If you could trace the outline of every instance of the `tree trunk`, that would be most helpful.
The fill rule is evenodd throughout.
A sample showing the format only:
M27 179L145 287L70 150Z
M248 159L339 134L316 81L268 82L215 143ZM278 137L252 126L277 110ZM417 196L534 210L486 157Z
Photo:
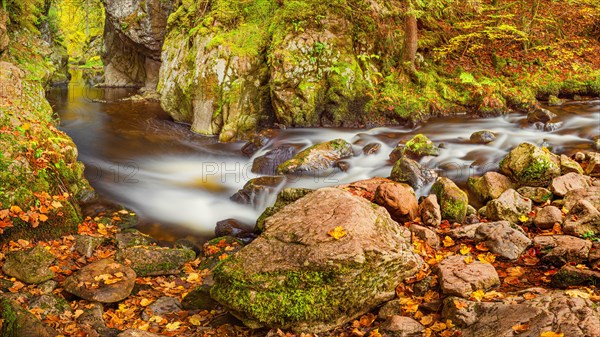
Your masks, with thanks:
M405 39L404 61L409 62L414 66L416 56L418 39L417 22L416 16L413 14L407 14L405 20Z

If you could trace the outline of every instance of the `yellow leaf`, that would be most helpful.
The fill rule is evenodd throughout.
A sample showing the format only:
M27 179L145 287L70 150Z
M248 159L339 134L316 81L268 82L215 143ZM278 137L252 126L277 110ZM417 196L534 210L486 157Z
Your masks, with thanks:
M31 130L30 129L31 125L28 123L26 123L22 125L22 129L25 131Z
M381 337L383 336L379 333L378 329L376 329L372 330L369 334L369 337Z
M202 324L202 321L201 316L197 315L193 315L188 318L189 323L195 326L198 326Z
M43 222L47 221L48 220L48 216L44 215L45 214L40 214L39 216L39 220Z
M124 276L125 275L121 272L117 272L113 275L116 277L120 278Z
M478 303L479 302L485 297L485 293L484 291L480 289L481 290L477 290L471 293L471 297L475 299Z
M140 300L140 305L144 307L145 307L151 304L152 302L153 304L153 300L145 298L142 298L141 302Z
M521 215L519 218L519 221L523 223L527 222L528 220L529 222L529 218L528 216L524 214L525 215Z
M167 330L171 331L178 330L180 328L181 324L181 322L172 322L174 323L169 323L165 326Z
M428 316L423 316L420 321L421 324L426 326L432 324L433 322L433 316L431 315L426 315Z
M53 200L51 204L52 206L52 207L56 208L60 208L63 207L62 203L60 201L54 200L54 202Z
M590 294L581 290L577 289L571 289L564 291L566 292L564 293L573 298L579 297L580 298L588 299L590 298Z
M545 331L547 332L542 332L540 335L540 337L564 337L564 333L558 333L551 331Z
M464 262L467 264L472 264L470 263L474 262L474 260L472 256L467 256L464 258Z
M507 272L509 276L514 277L519 277L524 275L525 271L522 267L518 266L514 267L511 267L507 268Z
M496 258L494 254L488 252L484 254L478 254L477 258L478 258L479 261L492 264L495 260Z
M455 244L454 240L450 237L449 236L445 236L443 243L444 247L449 247L455 245Z
M439 264L444 258L444 256L440 254L436 253L435 255L435 259Z
M159 316L152 316L151 318L150 316L149 322L155 322L160 324L163 320L163 318Z
M332 237L337 240L341 239L343 237L347 234L346 230L341 226L337 226L332 230L328 232L328 235Z
M462 244L460 249L460 253L463 255L466 255L470 253L471 252L471 248L463 244Z
M105 279L104 284L108 285L117 283L121 281L123 279L119 278L110 278L106 280Z
M197 273L190 273L187 278L186 281L189 282L195 282L200 280L200 275Z
M21 208L18 206L11 206L10 209L11 212L14 213L21 213L23 212Z

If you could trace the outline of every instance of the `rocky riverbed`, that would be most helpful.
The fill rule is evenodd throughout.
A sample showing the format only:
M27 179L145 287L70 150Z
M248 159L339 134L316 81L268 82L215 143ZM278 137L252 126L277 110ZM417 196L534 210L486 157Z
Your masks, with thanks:
M138 222L135 213L125 209L95 208L79 226L77 234L50 241L19 240L6 243L2 251L2 300L3 334L26 336L84 335L113 336L197 336L256 335L281 336L305 333L339 336L600 336L600 294L595 287L600 279L600 180L600 152L579 152L570 157L527 143L517 146L499 162L500 172L489 172L468 182L468 192L485 206L475 209L466 194L450 178L436 177L430 195L417 199L413 188L421 182L416 178L431 179L425 168L413 163L414 172L396 168L413 159L435 154L441 149L421 134L393 151L400 157L389 178L373 178L334 187L315 189L286 188L279 193L276 203L261 216L252 230L231 220L218 223L216 230L218 237L199 247L188 241L162 242L131 228ZM344 155L344 143L334 141L310 148L277 165L278 172L303 167L319 171Z

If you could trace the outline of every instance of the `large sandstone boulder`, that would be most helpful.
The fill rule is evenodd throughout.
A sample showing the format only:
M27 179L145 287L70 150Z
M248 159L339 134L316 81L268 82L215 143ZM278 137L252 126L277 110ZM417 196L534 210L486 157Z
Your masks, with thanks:
M560 175L560 160L557 156L546 150L529 143L522 143L503 158L500 164L501 172L516 181L522 186L531 186L535 187L542 186L548 186L552 179Z
M325 188L313 192L280 210L264 221L264 233L214 270L214 284L210 295L250 327L278 327L299 332L322 332L344 323L384 302L393 298L396 285L419 270L423 262L411 249L409 231L392 220L386 210L339 188Z
M481 290L486 291L495 286L500 285L500 279L493 265L479 261L475 261L468 264L465 262L466 256L454 255L443 260L437 267L442 292L446 295L451 295L469 298L474 291Z
M496 172L487 172L482 177L476 178L470 178L468 181L469 188L478 199L483 202L498 198L505 191L514 188L513 182L507 177Z
M409 185L392 182L380 184L375 193L375 203L387 209L393 219L401 223L412 220L417 217L419 205L413 189Z
M86 300L104 303L109 303L118 302L130 295L135 283L136 277L136 273L130 268L114 261L105 259L87 265L66 279L63 284L63 288L68 292Z
M105 86L142 86L152 90L156 89L161 61L161 52L167 24L167 19L172 10L172 1L150 0L143 1L135 0L104 0L106 17L104 40L106 52L102 55L105 68Z
M566 336L579 336L596 337L600 336L600 308L594 304L591 300L569 295L562 291L553 291L545 294L538 294L535 298L528 300L518 297L509 297L505 300L493 302L480 302L470 301L454 297L450 297L445 300L442 315L442 319L449 319L461 330L461 336L470 337L515 336L514 326L519 325L528 326L527 330L517 336L538 337L544 332L551 331L562 333Z

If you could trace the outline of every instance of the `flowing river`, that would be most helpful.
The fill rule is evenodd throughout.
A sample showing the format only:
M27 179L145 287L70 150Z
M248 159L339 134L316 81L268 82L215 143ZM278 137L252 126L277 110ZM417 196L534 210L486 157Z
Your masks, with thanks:
M103 197L131 208L167 238L182 237L182 233L209 238L217 221L231 217L251 225L264 209L275 201L275 193L265 196L254 205L240 205L228 199L249 180L258 176L250 171L253 159L280 145L289 144L304 147L341 137L354 144L355 156L349 159L350 169L345 172L334 170L321 175L289 178L280 187L304 187L311 188L336 185L377 176L389 177L392 166L388 159L389 154L399 141L409 139L416 134L423 133L437 144L444 143L439 157L426 157L420 162L463 185L468 177L496 169L499 161L510 149L523 142L549 146L554 152L572 154L581 150L592 150L594 145L590 139L600 133L600 100L567 103L550 109L557 114L562 126L551 132L543 131L528 123L524 114L512 114L500 117L481 119L471 119L465 116L431 120L424 125L413 128L397 127L384 127L365 130L320 128L277 130L267 145L250 158L244 156L241 151L243 143L220 144L213 138L191 133L188 126L173 122L157 103L120 100L134 94L134 90L88 88L76 71L69 87L50 89L47 97L61 120L60 128L73 138L79 149L79 159L86 164L86 177ZM497 133L497 140L487 145L470 144L469 138L472 132L487 130ZM367 156L362 153L362 146L375 142L382 143L378 154ZM421 196L429 191L427 187L417 193Z

